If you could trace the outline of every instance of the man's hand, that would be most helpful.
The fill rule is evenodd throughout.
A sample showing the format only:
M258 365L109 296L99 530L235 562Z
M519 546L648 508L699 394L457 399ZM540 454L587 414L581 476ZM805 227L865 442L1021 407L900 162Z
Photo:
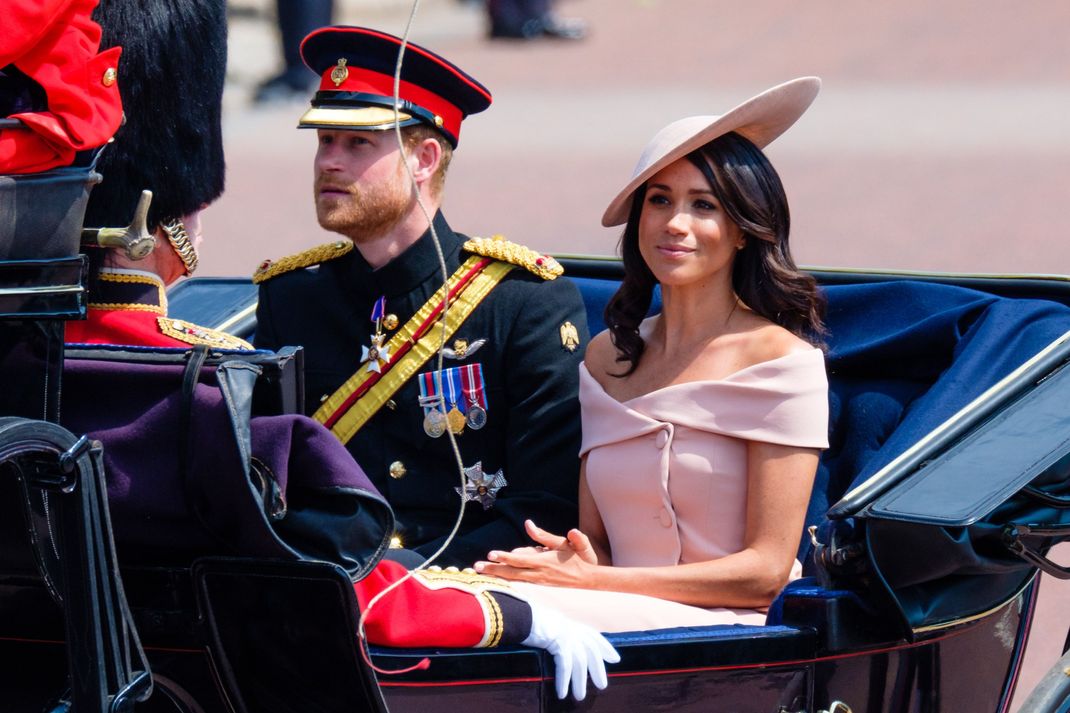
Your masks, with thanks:
M563 699L568 693L570 681L574 700L580 701L586 697L588 673L596 689L604 689L608 684L604 663L619 663L620 656L604 636L589 626L570 620L556 610L529 602L532 615L531 633L522 643L528 646L546 649L555 659L555 685L558 698Z

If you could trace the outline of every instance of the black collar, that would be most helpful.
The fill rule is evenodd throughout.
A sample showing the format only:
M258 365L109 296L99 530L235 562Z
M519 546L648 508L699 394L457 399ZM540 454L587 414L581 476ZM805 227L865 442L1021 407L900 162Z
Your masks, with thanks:
M344 277L356 294L366 298L388 297L406 294L419 285L436 276L441 276L441 267L436 249L429 229L411 246L398 256L377 270L373 269L360 254L359 248L348 254L350 258ZM433 224L447 262L447 271L451 274L459 264L458 259L459 249L465 238L453 232L440 211L434 217Z
M167 308L165 285L156 275L142 271L101 268L89 279L89 307L99 309L138 311L147 311L166 316Z

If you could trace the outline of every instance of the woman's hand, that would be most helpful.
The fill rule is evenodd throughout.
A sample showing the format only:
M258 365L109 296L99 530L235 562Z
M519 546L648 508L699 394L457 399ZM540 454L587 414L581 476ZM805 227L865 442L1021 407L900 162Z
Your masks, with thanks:
M491 551L488 555L488 561L476 562L475 569L479 572L511 580L524 581L555 586L590 588L594 570L598 563L597 556L587 536L577 529L570 530L566 536L555 535L536 526L531 520L526 520L525 529L538 546L518 548L509 552Z

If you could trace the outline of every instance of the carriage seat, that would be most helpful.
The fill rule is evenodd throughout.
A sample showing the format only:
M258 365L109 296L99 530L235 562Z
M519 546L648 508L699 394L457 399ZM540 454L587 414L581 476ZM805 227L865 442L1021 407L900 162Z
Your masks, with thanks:
M854 486L868 478L999 380L1070 329L1070 309L1051 301L1004 298L976 290L918 281L904 281L830 286L823 288L828 300L826 361L830 387L830 447L822 454L806 519L807 526L826 523L825 512ZM853 591L821 587L813 577L817 570L810 556L810 541L804 530L800 535L799 557L808 577L790 584L770 609L769 625L813 626L822 631L828 646L847 645L854 631L867 628L872 632L878 619L872 605ZM604 329L602 311L620 283L613 279L574 277L585 303L592 335ZM729 627L723 632L714 627L702 632L701 636L750 636L755 632ZM656 290L651 314L660 309L660 296ZM668 637L685 635L673 630L656 634Z

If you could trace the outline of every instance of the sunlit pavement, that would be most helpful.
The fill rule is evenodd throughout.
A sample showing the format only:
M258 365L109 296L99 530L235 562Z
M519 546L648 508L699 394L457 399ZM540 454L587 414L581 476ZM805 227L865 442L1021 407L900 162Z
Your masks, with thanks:
M501 234L544 251L611 253L618 233L598 225L606 202L627 178L643 144L659 127L680 116L721 112L762 89L795 76L819 74L825 85L812 110L768 151L783 176L793 208L793 251L804 264L979 272L1070 273L1070 248L1066 212L1070 195L1070 4L1063 0L981 3L972 0L904 0L876 3L685 0L565 0L560 13L588 18L593 34L583 43L486 41L479 4L454 0L423 0L412 37L444 54L486 84L496 96L491 109L466 121L448 183L445 211L455 228L474 235ZM293 129L305 103L253 108L249 101L254 86L277 69L278 53L268 0L232 0L231 47L225 117L228 191L206 214L202 274L249 274L263 258L289 254L332 238L315 224L311 195L312 133ZM1045 581L1037 636L1020 688L1030 688L1055 658L1066 634L1070 587ZM368 25L401 34L411 5L404 0L336 0L339 22Z

